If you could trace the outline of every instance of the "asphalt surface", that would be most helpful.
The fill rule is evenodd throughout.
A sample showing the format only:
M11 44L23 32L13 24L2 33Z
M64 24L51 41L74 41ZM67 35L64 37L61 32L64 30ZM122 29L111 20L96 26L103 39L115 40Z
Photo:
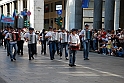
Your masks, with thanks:
M28 55L27 46L25 43L24 48L24 54L23 56L19 55L16 56L17 61L11 62L9 56L6 55L6 50L2 47L0 47L0 83L124 83L124 58L118 57L110 56L94 53L90 53L89 58L91 60L83 60L83 51L79 51L77 52L76 61L76 67L69 67L68 65L69 61L64 59L66 58L63 56L62 60L58 59L60 58L59 55L56 54L55 56L55 60L50 60L49 56L49 52L47 49L47 55L41 55L40 52L40 45L38 45L38 53L39 54L35 55L35 59L30 61L28 59Z

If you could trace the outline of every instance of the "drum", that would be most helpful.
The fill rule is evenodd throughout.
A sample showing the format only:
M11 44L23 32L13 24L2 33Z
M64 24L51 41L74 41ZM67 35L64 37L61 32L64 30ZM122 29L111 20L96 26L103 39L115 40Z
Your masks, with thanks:
M80 49L79 45L74 44L70 44L70 50L80 50Z

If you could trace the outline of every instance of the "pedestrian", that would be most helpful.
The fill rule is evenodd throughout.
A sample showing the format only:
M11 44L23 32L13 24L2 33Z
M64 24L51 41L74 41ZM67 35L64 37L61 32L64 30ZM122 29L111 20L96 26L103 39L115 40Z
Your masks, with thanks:
M50 59L53 60L54 58L54 57L56 50L56 45L55 41L56 37L55 39L56 36L54 32L53 33L53 29L50 25L48 33L45 35L45 39L46 37L48 39L49 51L50 55Z
M35 53L35 45L36 41L35 37L36 39L36 34L34 32L34 28L30 27L29 30L29 32L25 33L25 36L24 37L27 42L28 40L28 50L29 56L29 60L34 59L34 57L33 57Z
M8 48L9 52L11 61L16 60L16 57L15 59L18 48L17 47L17 42L18 36L16 32L15 32L13 27L10 27L10 31L6 34L5 39L9 41L9 50ZM13 53L13 49L14 47L14 51Z
M65 28L63 28L61 29L60 38L60 59L62 59L63 47L65 50L65 59L68 60L68 36L66 31Z
M9 40L7 39L5 39L6 34L9 33L10 29L10 27L8 26L6 27L5 28L5 29L2 34L4 39L4 44L5 50L7 47L7 56L11 55L9 53L9 46L10 48L9 44Z
M18 50L17 52L19 56L21 52L22 57L23 55L23 50L24 38L24 34L25 34L23 30L24 29L18 28L18 35L19 37L17 42Z
M41 47L41 54L45 53L43 54L46 55L46 38L45 37L46 33L44 28L40 34Z
M80 39L78 35L76 33L77 30L76 29L72 29L72 34L69 35L69 40L68 38L69 46L69 66L72 66L70 67L75 66L77 65L75 65L76 57L76 53L78 49L79 51L80 47L79 48L80 44Z
M89 25L87 23L85 26L85 29L81 31L79 35L80 35L82 39L81 39L83 43L84 53L83 52L84 60L89 60L88 56L89 58L89 53L90 41L90 32ZM89 36L87 36L88 34Z

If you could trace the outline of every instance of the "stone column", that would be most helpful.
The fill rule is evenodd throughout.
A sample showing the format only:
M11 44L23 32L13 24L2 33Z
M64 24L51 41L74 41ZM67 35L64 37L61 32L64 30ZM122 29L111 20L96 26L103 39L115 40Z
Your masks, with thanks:
M124 29L124 0L119 0L121 1L120 4L120 28Z
M94 0L94 14L93 25L93 29L97 29L97 30L102 28L102 0Z
M117 30L119 27L119 22L120 10L120 0L115 0L115 14L114 19L115 17L114 22L114 30Z
M18 12L20 12L21 11L20 6L21 8L20 4L20 0L18 0L17 3Z
M12 17L12 3L8 3L11 4L9 6L10 10L10 14Z
M12 10L12 14L13 16L14 8L14 2L12 2L12 8L11 12Z
M5 7L4 11L6 11L4 13L7 17L7 4L5 4L4 9Z
M20 0L20 10L23 11L23 0Z
M21 11L23 11L23 5L22 0L18 0L17 4L18 2L18 11L20 14L18 15L18 19L17 23L18 21L17 25L19 28L23 28L23 24L24 22L22 14L21 16Z
M66 9L66 15L65 20L66 18L65 22L66 20L65 24L65 28L69 30L73 29L74 28L81 29L82 27L82 10L81 6L82 4L81 0L67 0Z
M114 10L115 0L105 0L105 30L114 30Z
M30 10L30 0L27 0L27 10Z
M30 0L30 9L31 13L30 18L31 27L35 28L35 30L40 31L44 28L44 0Z

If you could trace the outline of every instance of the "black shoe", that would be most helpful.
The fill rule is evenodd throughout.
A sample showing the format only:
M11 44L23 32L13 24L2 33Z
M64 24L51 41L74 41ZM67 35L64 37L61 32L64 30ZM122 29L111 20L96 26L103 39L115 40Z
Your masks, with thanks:
M68 65L71 67L74 65L70 64Z
M31 58L28 59L31 60Z
M13 59L10 60L13 61Z
M86 60L90 60L87 58L83 59Z
M77 66L75 64L71 66Z
M16 60L16 58L12 58L15 60Z
M33 59L34 59L33 55L32 58Z

